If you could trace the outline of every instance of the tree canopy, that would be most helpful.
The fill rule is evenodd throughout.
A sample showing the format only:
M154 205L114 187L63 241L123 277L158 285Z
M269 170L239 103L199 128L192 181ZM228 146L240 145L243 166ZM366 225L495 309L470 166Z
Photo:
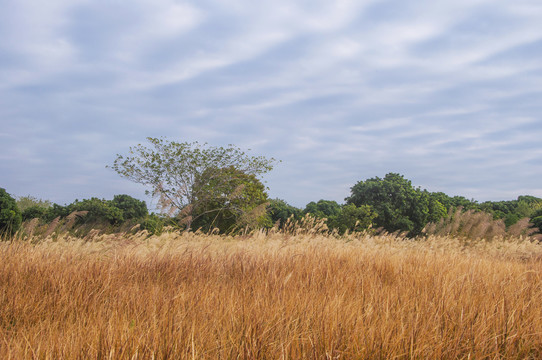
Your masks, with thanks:
M123 177L151 188L151 194L158 198L158 204L166 214L180 216L187 230L192 228L193 222L213 212L225 214L226 211L247 211L239 206L239 201L232 201L240 190L246 198L250 192L238 188L247 185L247 181L271 170L275 162L273 158L269 159L262 156L250 156L235 146L219 147L210 146L206 144L170 141L164 138L148 138L150 148L141 144L130 148L128 155L118 155L111 168ZM264 196L260 193L256 197Z
M373 208L377 215L374 221L377 226L392 232L397 231L407 232L412 236L420 234L425 225L429 222L437 220L446 215L446 209L439 201L428 192L412 186L411 181L406 179L402 175L395 173L389 173L382 179L378 177L372 178L365 181L360 181L351 188L351 196L345 199L348 204L353 204L357 206L369 205Z
M247 227L251 228L269 226L266 210L268 196L262 183L254 174L246 174L232 167L222 169L221 176L207 176L206 172L202 175L202 179L196 182L199 189L198 193L199 197L195 200L193 211L197 215L192 224L194 228L201 228L204 232L217 228L223 232L229 232L239 228Z
M290 217L294 220L299 220L302 218L303 214L302 210L293 206L289 204L284 200L280 199L273 199L269 201L268 212L272 223L277 224L280 228L287 222Z
M19 228L21 224L22 220L21 212L20 211L15 200L11 195L7 193L5 189L0 188L0 235L5 235L3 234L11 235L15 233Z

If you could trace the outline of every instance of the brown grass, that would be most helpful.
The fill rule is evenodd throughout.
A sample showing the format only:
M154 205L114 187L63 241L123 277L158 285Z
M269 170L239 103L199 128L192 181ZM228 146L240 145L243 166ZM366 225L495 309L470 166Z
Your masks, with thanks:
M491 214L486 212L471 210L463 211L462 207L455 210L450 209L448 215L437 222L427 224L423 231L425 234L441 236L450 236L457 237L469 240L478 240L483 239L490 240L494 238L507 238L530 237L536 240L542 241L542 235L538 234L538 229L533 227L529 218L524 218L520 220L515 224L507 228L503 219L499 219L495 220Z
M373 236L358 234L339 239L318 233L293 235L285 232L256 233L247 236L229 237L189 233L171 234L147 238L143 232L132 236L97 235L89 241L60 237L39 242L17 241L0 243L0 359L13 359L353 359L431 358L454 359L542 358L542 250L540 246L523 239L482 241L471 244L445 237L431 237L424 241L408 241L393 235Z

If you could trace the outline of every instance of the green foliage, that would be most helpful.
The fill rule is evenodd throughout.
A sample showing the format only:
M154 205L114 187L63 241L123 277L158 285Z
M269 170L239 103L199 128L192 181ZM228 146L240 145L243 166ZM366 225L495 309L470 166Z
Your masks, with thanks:
M31 220L32 219L36 218L41 219L45 218L48 209L37 205L33 205L24 209L22 212L22 217L23 221Z
M268 198L265 187L253 174L246 174L232 166L220 171L220 176L209 176L205 171L197 182L195 188L198 195L191 210L192 214L192 228L199 228L204 231L209 231L217 228L222 232L230 232L234 230L247 227L252 228L270 226L270 221L266 213L266 207ZM218 174L218 170L212 169L209 173Z
M339 212L334 216L329 218L328 223L328 227L332 229L336 229L340 234L344 234L346 231L351 232L369 229L372 225L372 221L376 218L377 214L373 211L371 206L367 205L362 205L358 207L353 204L342 205Z
M85 216L83 221L86 223L102 222L106 221L113 225L122 223L124 219L122 210L112 205L110 201L93 197L90 199L78 200L67 206L69 214L74 211L88 211L88 214Z
M351 196L346 199L348 204L353 204L357 206L368 205L372 206L377 215L374 221L377 227L381 227L388 231L393 232L397 231L408 232L410 236L414 236L419 235L426 224L430 221L438 218L444 214L442 210L444 205L438 200L439 196L433 196L429 193L413 187L410 180L405 179L403 176L395 173L389 173L382 179L377 177L359 182L351 188Z
M519 196L517 200L505 201L499 201L495 202L489 201L480 204L479 208L483 211L487 212L493 215L494 219L503 219L507 227L514 225L520 220L524 218L533 218L536 211L542 208L542 199L532 196Z
M281 229L291 216L294 221L302 219L303 213L300 209L290 205L285 201L280 199L274 199L269 201L268 212L270 219L273 224L278 224Z
M310 202L305 208L303 212L319 219L327 219L326 223L329 229L334 229L341 234L345 233L347 231L352 232L367 229L372 226L372 223L376 216L376 214L370 205L365 205L357 206L353 204L339 205L336 201L324 200L320 200L317 202Z
M28 196L22 196L17 198L16 203L17 201L17 205L21 212L23 212L27 209L32 207L33 208L39 208L46 209L52 206L51 202L52 201L39 199L30 195L26 195Z
M534 211L530 220L530 221L533 225L533 227L537 228L539 233L542 233L542 208L540 208L535 211Z
M509 227L513 225L519 221L520 220L520 216L518 214L512 213L508 213L510 214L506 214L504 218L504 223L506 227Z
M510 226L506 226L503 219L494 219L491 213L478 210L470 210L464 211L460 208L454 211L451 210L446 217L436 222L428 223L423 232L428 235L449 236L472 240L477 240L482 239L491 240L497 238L516 238L520 236L526 237L532 236L535 231L531 226L528 218L524 218ZM537 239L534 235L531 239Z
M39 218L45 222L50 222L57 218L65 218L75 211L88 211L87 215L77 218L77 224L105 223L117 226L129 220L137 220L145 218L148 213L145 202L134 198L128 195L115 195L113 200L100 199L95 197L88 199L80 200L76 200L71 204L64 206L53 204L46 209L38 206L33 206L26 209L23 213L23 218L27 220L35 218Z
M436 198L431 194L430 193L428 207L429 212L427 221L428 220L430 222L434 222L438 221L446 216L447 216L447 208Z
M47 209L43 218L44 222L50 222L54 220L54 219L58 217L62 218L67 216L70 214L70 210L68 206L64 206L54 203L53 203L51 207L47 208Z
M14 198L7 193L5 189L0 188L0 235L5 235L10 236L14 234L20 227L22 222L22 218L21 213Z
M119 209L122 211L122 216L125 220L136 219L140 219L145 218L148 214L148 210L145 201L138 200L128 195L122 194L124 195L115 195L112 201L110 201L110 205Z
M341 211L341 207L336 201L322 200L317 201L317 203L311 202L307 204L304 210L304 214L309 214L309 213L318 218L327 218L336 217Z
M462 196L455 196L451 197L446 194L442 192L435 192L430 194L431 198L437 201L444 206L446 212L460 208L467 210L473 209L475 210L479 209L479 205L476 201L472 200L468 200L468 199Z
M148 138L151 149L140 144L131 148L128 156L118 155L111 168L123 177L152 188L152 194L158 198L158 202L164 212L180 216L187 229L192 229L192 222L203 216L208 212L230 211L232 207L230 200L223 200L233 196L233 192L237 190L237 183L245 181L244 176L256 176L270 171L275 160L262 157L249 156L235 146L221 147L210 147L205 144L169 141L163 138ZM229 171L234 168L236 172Z
M140 224L140 229L142 230L146 230L152 235L159 235L161 234L163 230L165 225L166 219L155 214L150 214L149 216L148 214Z

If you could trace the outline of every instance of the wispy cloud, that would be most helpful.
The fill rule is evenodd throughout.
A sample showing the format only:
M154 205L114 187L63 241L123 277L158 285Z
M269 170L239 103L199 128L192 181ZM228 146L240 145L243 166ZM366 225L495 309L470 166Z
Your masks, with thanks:
M301 206L314 199L329 198L341 201L356 181L394 171L403 173L417 184L433 190L482 199L510 198L525 193L542 196L539 184L542 128L540 96L542 92L542 4L525 0L511 2L502 0L372 1L245 1L183 1L169 0L118 2L78 0L54 0L40 4L26 0L6 0L0 13L0 134L5 149L0 160L0 185L17 194L33 193L63 203L82 196L108 196L128 189L135 194L143 190L118 178L104 167L120 152L152 135L222 144L235 143L259 153L284 160L267 178L272 194Z

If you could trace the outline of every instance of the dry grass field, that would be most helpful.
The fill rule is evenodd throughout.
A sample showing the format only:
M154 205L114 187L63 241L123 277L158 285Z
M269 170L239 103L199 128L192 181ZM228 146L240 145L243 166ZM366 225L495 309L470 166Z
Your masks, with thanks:
M166 233L160 236L130 235L105 235L83 240L61 236L40 241L16 240L0 242L0 359L422 359L542 359L542 246L521 239L468 242L448 237L435 237L414 241L391 235L350 235L340 238L307 231L261 233L232 237L191 233Z

